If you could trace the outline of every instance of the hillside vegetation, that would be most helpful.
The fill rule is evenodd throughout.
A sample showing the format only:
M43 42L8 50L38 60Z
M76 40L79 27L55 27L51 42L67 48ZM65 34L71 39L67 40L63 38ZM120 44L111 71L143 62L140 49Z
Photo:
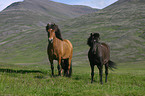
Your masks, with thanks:
M12 4L0 13L0 48L1 52L0 57L0 61L5 61L9 62L13 61L18 62L25 62L23 61L30 62L42 62L46 56L46 46L47 39L45 29L46 24L49 22L54 22L59 23L57 22L63 21L63 22L68 19L80 16L84 14L92 13L97 11L97 9L94 9L86 6L72 5L68 5L50 1L48 0L24 0L24 2L17 2Z
M64 21L62 18L56 19L55 15L49 17L55 17L54 19L60 21L55 23L60 27L63 38L68 39L71 41L74 47L73 64L79 64L81 65L88 64L87 53L89 48L86 43L90 33L97 32L101 33L101 42L106 42L111 48L111 59L116 62L140 61L144 60L145 54L145 34L144 30L145 18L145 11L144 2L140 0L120 0L115 3L109 6L102 10L92 13L71 19ZM0 13L2 23L0 23L0 37L0 48L1 52L0 57L1 62L26 63L36 63L40 62L47 63L47 56L46 52L47 44L47 34L45 30L46 23L54 20L51 18L45 17L46 11L39 11L45 14L41 14L36 11L34 11L33 7L26 7L26 9L24 7L23 3L26 4L25 6L29 6L28 2L27 0L22 3L22 6L18 4L22 10L26 10L27 9L27 12L20 11L16 11L17 14L13 13L16 9L11 6L7 8L7 9ZM60 5L59 3L49 2ZM39 8L41 10L40 6L34 6ZM31 11L30 13L28 9L32 9ZM10 13L12 17L8 17ZM42 1L35 1L39 2L38 5ZM32 13L36 12L38 15ZM68 4L63 6L69 6ZM59 11L62 13L64 12ZM50 7L50 5L47 6ZM61 6L56 6L59 7ZM54 9L56 8L51 8ZM59 16L62 17L64 16Z
M0 96L97 96L144 96L145 92L145 57L145 15L145 4L144 0L119 0L115 3L109 6L104 9L97 11L94 9L84 6L75 6L67 5L46 0L26 0L22 2L15 3L6 8L4 11L0 12ZM57 62L54 62L54 71L55 77L51 77L51 69L48 63L47 55L47 51L48 39L45 27L48 22L55 22L59 27L61 31L63 39L68 39L72 42L74 49L72 64L72 77L70 78L65 77L61 76L57 76ZM95 66L94 82L95 83L91 84L91 72L87 55L89 48L87 44L87 40L90 34L91 33L100 32L101 38L100 42L105 42L110 46L111 50L111 60L117 63L117 68L113 71L109 70L108 81L109 82L105 83L105 75L103 71L103 80L104 84L102 86L99 82L99 76L97 67Z
M101 34L101 38L100 42L105 42L109 44L111 48L111 56L113 60L117 62L121 62L138 61L145 60L145 26L145 6L145 2L141 0L119 0L119 1L109 6L104 9L94 13L87 15L81 16L78 18L73 19L66 22L65 22L63 30L65 32L73 33L69 35L70 39L73 43L74 41L75 51L78 57L80 57L79 59L83 57L84 57L84 61L87 57L86 53L87 55L88 48L86 45L87 38L89 37L90 33L94 33L97 32ZM81 53L79 55L77 53Z

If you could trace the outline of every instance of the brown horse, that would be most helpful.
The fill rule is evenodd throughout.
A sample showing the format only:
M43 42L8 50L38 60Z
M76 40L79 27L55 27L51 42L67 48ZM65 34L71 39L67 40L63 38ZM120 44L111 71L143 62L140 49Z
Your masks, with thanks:
M88 39L87 43L90 47L90 49L88 53L88 56L91 68L91 83L93 83L94 71L94 67L96 64L99 70L100 79L100 83L103 84L102 80L103 66L104 64L105 66L105 71L106 77L105 82L107 82L108 68L108 67L112 69L113 67L114 69L116 64L110 60L110 49L108 45L104 43L100 43L99 41L100 37L99 33L91 33L89 38Z
M64 70L64 75L66 75L70 77L71 75L72 67L71 63L73 52L73 47L70 41L62 38L60 31L58 27L55 23L48 23L46 27L46 30L48 34L48 40L49 42L47 51L49 60L51 64L52 76L54 76L54 71L53 60L57 60L58 62L58 75L61 75L63 68Z

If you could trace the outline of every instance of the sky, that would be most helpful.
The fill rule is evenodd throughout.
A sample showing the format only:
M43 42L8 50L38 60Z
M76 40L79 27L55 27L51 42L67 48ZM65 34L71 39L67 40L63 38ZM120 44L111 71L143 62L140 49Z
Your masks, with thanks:
M84 5L89 6L93 8L95 8L102 9L115 2L119 0L53 0L51 1L59 2L72 5Z
M67 4L74 5L84 5L89 6L93 8L97 8L100 9L104 8L109 5L119 0L51 0L53 1ZM0 0L0 11L1 11L5 8L11 4L15 2L22 1L24 0Z
M15 2L22 1L24 0L0 0L0 11L1 11L11 4Z

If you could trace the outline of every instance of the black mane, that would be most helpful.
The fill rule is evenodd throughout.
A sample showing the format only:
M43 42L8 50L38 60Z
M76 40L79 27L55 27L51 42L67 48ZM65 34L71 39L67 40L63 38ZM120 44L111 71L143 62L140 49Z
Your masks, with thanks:
M54 30L55 30L55 34L58 39L63 40L62 35L61 37L61 33L58 27L55 23L48 23L46 27L46 31L51 28Z
M90 36L87 41L87 44L91 47L92 36Z

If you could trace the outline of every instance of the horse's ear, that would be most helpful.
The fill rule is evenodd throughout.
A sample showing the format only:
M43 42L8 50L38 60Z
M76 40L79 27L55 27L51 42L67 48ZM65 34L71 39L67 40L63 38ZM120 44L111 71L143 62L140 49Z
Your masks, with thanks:
M48 23L46 27L48 28L50 25L50 23Z
M52 24L50 25L55 26L55 23L53 22L50 23Z
M93 33L89 34L92 36L93 36Z

